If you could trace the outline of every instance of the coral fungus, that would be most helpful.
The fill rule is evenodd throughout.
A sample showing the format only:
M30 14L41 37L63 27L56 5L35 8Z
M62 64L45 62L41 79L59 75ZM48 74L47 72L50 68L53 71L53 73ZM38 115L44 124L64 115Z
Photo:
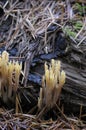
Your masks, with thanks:
M19 61L14 62L16 61L9 61L9 54L5 51L4 51L1 56L0 59L0 96L3 100L5 103L8 99L12 100L11 99L14 92L15 95L18 88L19 84L19 79L22 67L22 65L17 62Z
M38 100L38 108L40 109L44 107L42 106L46 106L48 108L52 108L56 103L58 99L62 89L63 85L64 85L66 76L64 71L62 70L61 72L61 65L60 61L56 61L53 59L52 58L51 63L49 67L45 62L45 74L42 79L42 88L40 90L40 94Z

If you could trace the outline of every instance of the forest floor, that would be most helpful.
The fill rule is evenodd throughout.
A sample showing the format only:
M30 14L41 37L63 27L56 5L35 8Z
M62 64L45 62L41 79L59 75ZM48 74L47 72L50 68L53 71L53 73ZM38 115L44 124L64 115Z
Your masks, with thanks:
M60 130L86 130L86 70L86 0L57 0L59 1L53 0L20 0L0 0L0 55L5 49L9 54L9 60L14 61L22 62L22 70L19 82L19 87L17 91L17 95L15 101L11 100L13 95L11 95L10 99L6 102L3 101L2 89L1 88L1 74L0 77L0 130ZM48 111L43 108L39 112L38 107L38 100L40 89L42 85L42 78L44 74L44 65L46 60L49 65L51 59L61 60L62 69L66 72L66 82L63 88L59 99L57 105ZM7 89L3 93L6 93Z

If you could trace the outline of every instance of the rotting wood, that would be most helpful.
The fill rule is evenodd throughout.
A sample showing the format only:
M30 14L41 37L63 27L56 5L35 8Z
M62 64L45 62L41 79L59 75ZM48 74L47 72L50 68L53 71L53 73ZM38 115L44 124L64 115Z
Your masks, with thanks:
M24 77L22 81L22 82L24 85L25 88L27 86L27 82L30 69L31 63L35 54L37 53L38 43L39 42L36 42L31 44L30 45L27 49L25 56L26 59L24 65ZM23 51L22 53L24 53Z
M64 64L63 62L62 67L64 70L65 70L67 78L66 79L66 83L63 88L63 89L65 93L63 95L64 101L67 103L68 102L72 104L73 103L80 106L81 105L86 106L86 70L81 70L77 68L66 63Z

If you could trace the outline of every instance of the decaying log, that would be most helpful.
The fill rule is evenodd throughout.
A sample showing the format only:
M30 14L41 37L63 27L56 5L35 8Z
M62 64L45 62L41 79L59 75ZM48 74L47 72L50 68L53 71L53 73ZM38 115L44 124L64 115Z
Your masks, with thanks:
M38 67L39 65L39 63L42 59L42 63L43 63L43 59L44 57L44 62L48 60L49 61L51 56L51 58L55 58L54 57L58 60L58 59L62 61L62 68L66 73L66 82L63 88L62 95L61 93L61 98L64 103L71 104L73 108L74 106L75 108L74 112L75 110L77 113L76 107L77 105L79 109L77 110L80 110L80 106L82 106L86 107L86 57L85 59L86 55L86 48L85 44L82 45L77 48L77 45L76 45L72 43L69 44L70 48L68 54L67 54L63 56L61 54L61 57L57 55L57 59L56 57L56 53L54 56L52 53L48 55L45 54L45 57L43 54L39 56L38 63ZM37 74L38 72L39 71L40 73L40 68L42 67L39 67L39 70L38 69ZM39 85L41 84L37 82ZM69 104L69 108L70 110L70 106Z
M72 108L75 107L74 111L77 112L76 107L74 106L78 106L79 109L77 110L80 110L80 106L84 106L86 109L86 45L84 44L80 45L82 46L76 47L78 46L72 43L71 45L70 43L71 51L70 50L69 55L64 58L62 58L62 67L63 69L66 73L66 83L63 88L63 90L62 97L65 103L70 104L72 105ZM69 110L71 107L69 104Z
M68 65L66 62L65 64L63 63L62 65L66 73L67 78L66 79L66 83L64 87L63 86L63 90L66 92L63 94L64 100L66 102L74 103L74 104L86 106L86 70L81 70L71 65Z

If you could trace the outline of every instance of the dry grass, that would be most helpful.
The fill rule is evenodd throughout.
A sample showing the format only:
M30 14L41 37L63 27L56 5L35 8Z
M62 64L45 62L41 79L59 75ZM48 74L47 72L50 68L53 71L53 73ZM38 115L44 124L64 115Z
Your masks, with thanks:
M46 120L37 119L35 115L25 114L17 113L19 114L12 114L12 110L8 111L3 110L5 109L0 109L0 129L3 130L1 129L5 130L7 129L14 130L12 129L18 130L16 129L21 130L21 129L26 130L33 130L31 129L35 130L36 128L36 130L40 129L47 130L57 130L55 129L62 130L60 129L67 130L67 129L74 130L85 130L86 126L80 119L74 117L70 118L66 116L66 120L61 117L57 117L59 118L55 121L52 120L52 119L45 121Z
M85 41L85 35L83 32L86 23L85 20L85 14L82 20L82 17L77 13L75 13L75 10L77 10L77 6L73 5L69 2L63 1L65 2L59 1L61 0L56 1L50 0L52 1L45 0L41 2L40 0L36 1L36 0L20 2L17 0L14 3L13 0L12 0L9 2L8 0L2 7L4 11L4 15L1 22L2 22L7 19L10 15L12 19L9 30L7 32L7 36L8 34L6 41L3 41L6 43L6 47L7 49L15 45L16 43L21 45L22 47L22 44L28 44L29 46L29 42L33 39L37 39L35 38L40 37L43 39L45 45L50 42L49 41L47 38L47 34L48 34L47 30L54 24L55 25L59 28L59 27L63 29L64 29L69 21L78 20L82 21L83 26L76 34L75 38L76 42L79 38L80 34L82 35L82 33L84 34L83 35L79 42L80 42L79 45L84 39ZM84 12L81 13L85 13L85 10L83 9L84 3L83 1L82 6L83 4L82 8ZM41 34L45 34L44 36ZM20 51L22 49L21 47Z

